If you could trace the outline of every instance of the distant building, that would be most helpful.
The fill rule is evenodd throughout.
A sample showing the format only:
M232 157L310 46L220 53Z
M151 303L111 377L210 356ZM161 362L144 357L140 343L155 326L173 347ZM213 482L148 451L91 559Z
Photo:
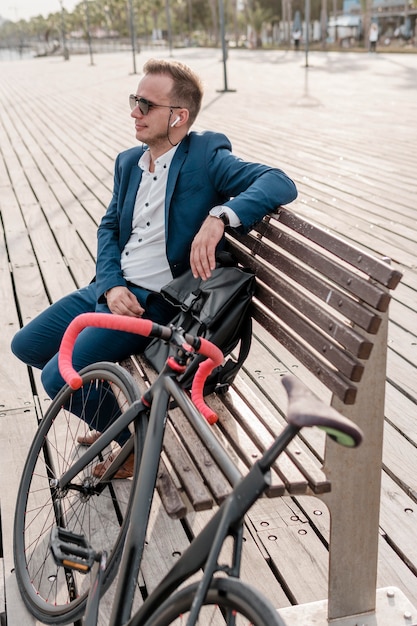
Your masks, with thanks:
M416 32L417 7L412 7L412 0L373 0L371 18L378 23L381 42L386 45L390 44L393 39L405 42L412 40ZM334 14L329 16L328 27L329 38L333 41L337 40L342 45L349 45L350 41L361 39L362 35L362 22L361 18L363 11L360 0L343 0L342 14L338 15L335 20Z

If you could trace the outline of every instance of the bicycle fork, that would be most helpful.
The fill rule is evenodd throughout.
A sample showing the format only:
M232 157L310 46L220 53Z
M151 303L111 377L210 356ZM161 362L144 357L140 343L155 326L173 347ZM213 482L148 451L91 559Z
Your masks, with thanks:
M197 622L201 608L203 604L215 572L218 571L223 571L227 572L228 576L239 578L243 540L243 520L242 518L232 531L230 525L230 520L235 503L233 499L229 499L225 505L221 519L216 531L211 549L204 570L203 576L199 584L191 606L189 615L186 626L194 626ZM233 547L232 562L230 566L221 566L218 561L221 549L228 534L233 537ZM231 611L227 618L227 626L235 626L235 615Z

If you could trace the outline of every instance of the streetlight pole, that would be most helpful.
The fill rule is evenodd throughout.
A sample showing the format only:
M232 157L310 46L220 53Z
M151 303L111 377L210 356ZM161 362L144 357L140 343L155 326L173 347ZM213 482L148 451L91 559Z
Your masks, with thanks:
M86 13L86 21L87 35L89 51L90 59L90 65L94 65L93 56L91 37L90 28L89 11L89 7L88 0L84 0L85 9Z
M133 74L137 74L136 63L136 39L135 32L134 15L134 11L133 7L132 0L128 0L129 8L129 18L130 28L131 42L133 61Z
M308 63L309 43L309 35L310 13L310 0L305 0L305 22L306 26L305 45L305 67L308 67Z
M223 92L235 91L228 88L226 63L227 61L227 50L225 34L224 4L223 0L219 0L219 13L220 25L222 48L223 65L224 85Z
M166 0L165 3L166 14L167 24L168 37L169 55L171 58L172 54L172 34L171 15L169 1L170 0Z
M65 61L69 60L69 51L66 44L66 39L65 18L63 3L63 0L59 0L60 5L61 9L61 21L62 41L63 53L63 57Z
M334 43L337 44L338 40L338 30L337 19L338 21L337 12L337 0L333 0L333 5L334 25Z

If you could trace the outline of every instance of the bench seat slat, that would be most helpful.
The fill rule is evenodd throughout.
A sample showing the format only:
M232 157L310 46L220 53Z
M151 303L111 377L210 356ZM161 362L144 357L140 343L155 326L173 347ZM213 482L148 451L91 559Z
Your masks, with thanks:
M163 459L161 458L158 471L156 486L160 497L166 511L171 518L180 519L184 517L187 512L187 508L175 484L170 472L167 467Z
M165 430L164 441L164 450L168 458L173 466L181 484L185 491L195 511L211 509L213 504L213 499L200 476L188 454L184 450L183 446L176 435L172 425L168 422Z
M201 476L217 504L222 502L231 491L231 487L212 457L180 410L174 408L169 410L169 420L178 438L177 445L181 445L182 449L180 459L180 465L184 462L184 458L191 458L190 467L195 466L199 474L196 491L193 495L189 491L194 484L188 480L188 484L182 484L180 472L177 473L177 469L173 454L169 455L169 449L166 456L171 456L178 479L189 496L191 501L198 501L198 493L201 488ZM142 355L135 355L133 359L129 359L127 363L123 362L143 390L144 385L143 380L144 375L150 382L155 380L157 374ZM202 511L206 507L200 502ZM166 442L164 437L164 451Z
M224 446L229 452L231 456L235 461L241 472L246 474L248 470L261 455L260 449L255 443L253 437L249 435L242 427L239 421L235 419L217 397L214 395L210 397L210 406L218 413L220 429L225 438L224 442ZM283 495L290 480L286 479L276 466L271 473L271 484L268 490L269 495L274 496ZM305 494L306 488L306 481L299 472L296 476L293 474L294 485L301 489Z
M207 449L196 434L192 427L179 410L170 411L170 419L178 435L181 439L184 447L190 455L194 463L216 502L221 503L231 491L231 486L215 462Z
M168 413L168 420L163 445L163 449L173 466L177 480L196 510L203 510L212 507L213 499L217 502L223 501L231 491L230 485L189 423L178 409L171 409ZM146 389L145 379L151 383L156 377L156 373L143 356L136 355L121 363L136 380L142 392ZM165 508L168 514L173 517L179 517L180 505L176 502L171 503L172 499L170 492L171 485L167 480L161 467L161 483L159 492ZM203 491L207 484L208 491ZM171 437L175 432L175 438Z
M286 452L279 458L277 468L285 483L288 493L295 494L304 492L310 488L316 495L330 491L330 484L324 472L319 466L317 459L308 456L298 443L292 442L287 448ZM223 399L223 403L228 407L235 420L239 422L246 431L250 433L250 437L263 452L272 444L280 429L274 427L274 434L271 433L257 416L252 405L252 399L258 404L252 394L246 389L244 399L232 389ZM298 471L303 475L303 479L297 478Z

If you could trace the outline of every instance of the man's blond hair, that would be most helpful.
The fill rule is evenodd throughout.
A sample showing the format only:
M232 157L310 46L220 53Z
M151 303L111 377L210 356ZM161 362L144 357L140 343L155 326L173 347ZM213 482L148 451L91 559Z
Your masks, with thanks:
M178 61L157 59L150 59L145 64L143 68L144 74L163 74L171 76L173 80L173 88L170 95L172 105L186 108L189 112L189 124L191 125L195 120L200 110L203 96L203 86L200 77L188 66Z

